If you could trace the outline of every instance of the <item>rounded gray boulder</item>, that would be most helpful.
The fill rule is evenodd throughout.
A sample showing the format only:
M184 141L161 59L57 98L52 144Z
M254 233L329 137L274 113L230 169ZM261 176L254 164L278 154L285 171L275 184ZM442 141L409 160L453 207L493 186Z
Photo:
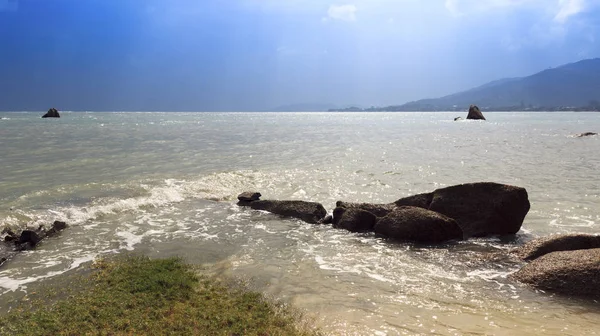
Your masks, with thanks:
M600 298L600 249L586 249L582 250L553 252L542 256L536 259L511 276L513 279L529 285L536 288L565 295L589 298Z
M397 240L429 244L436 244L446 242L452 240L459 240L463 239L463 233L457 222L453 219L436 212L421 208L408 206L404 207L400 207L378 221L374 228L375 232L380 235Z

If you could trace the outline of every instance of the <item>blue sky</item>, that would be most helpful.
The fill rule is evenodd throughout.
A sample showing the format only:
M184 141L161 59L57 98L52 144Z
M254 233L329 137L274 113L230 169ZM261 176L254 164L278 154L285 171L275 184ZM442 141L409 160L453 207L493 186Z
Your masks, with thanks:
M360 104L365 106L399 104L412 100L449 94L504 77L524 76L552 67L582 59L600 57L600 0L208 0L0 0L0 110L42 110L55 106L61 110L162 110L185 111L262 110L285 104L306 103Z

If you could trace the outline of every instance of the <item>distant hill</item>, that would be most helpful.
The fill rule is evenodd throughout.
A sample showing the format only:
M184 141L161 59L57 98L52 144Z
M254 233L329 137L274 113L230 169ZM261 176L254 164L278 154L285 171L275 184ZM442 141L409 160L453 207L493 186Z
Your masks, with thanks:
M369 110L388 111L442 111L465 110L470 104L476 104L483 110L600 110L600 59L589 59L545 70L528 77L500 79L472 89L435 99L425 99L407 103L403 105L383 107Z

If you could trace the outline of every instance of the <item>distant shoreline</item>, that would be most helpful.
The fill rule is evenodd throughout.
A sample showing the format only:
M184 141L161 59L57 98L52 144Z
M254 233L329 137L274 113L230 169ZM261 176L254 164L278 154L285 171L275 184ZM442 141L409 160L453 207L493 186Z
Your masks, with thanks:
M402 110L380 109L363 109L359 110L347 109L334 109L336 110L318 111L238 111L72 111L68 110L60 111L62 113L333 113L342 112L346 113L351 112L391 112L414 113L430 112L434 113L467 112L467 110L441 110ZM524 113L533 112L537 113L552 112L600 112L600 110L588 109L536 109L524 110L480 109L484 112L526 112ZM43 114L43 111L0 111L0 113L12 113L16 114L35 113Z

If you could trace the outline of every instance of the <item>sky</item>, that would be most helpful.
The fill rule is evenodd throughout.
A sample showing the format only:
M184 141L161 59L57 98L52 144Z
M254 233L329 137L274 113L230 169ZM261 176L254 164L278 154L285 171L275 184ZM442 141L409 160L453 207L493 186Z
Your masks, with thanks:
M342 107L351 105L372 106L396 105L417 99L437 97L468 89L496 79L529 75L542 70L583 59L600 57L600 0L166 0L0 0L0 110L11 111L59 109L81 111L261 111L282 105L305 103L329 103Z

